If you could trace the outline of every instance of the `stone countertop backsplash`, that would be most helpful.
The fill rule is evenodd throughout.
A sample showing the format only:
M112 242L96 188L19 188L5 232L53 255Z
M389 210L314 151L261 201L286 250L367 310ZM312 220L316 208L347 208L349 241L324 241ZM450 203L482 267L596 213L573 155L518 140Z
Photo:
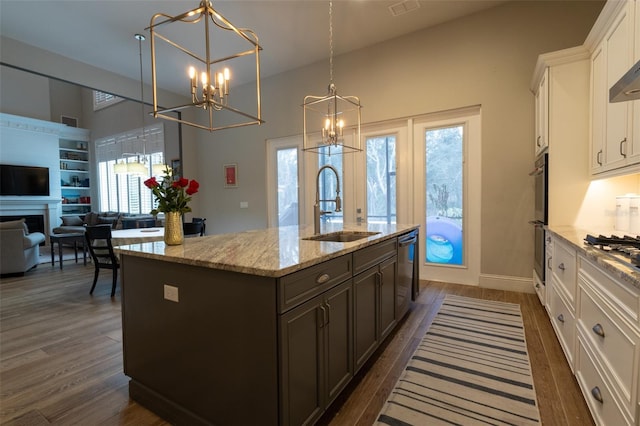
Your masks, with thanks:
M585 243L584 240L587 234L594 235L610 235L616 233L609 230L592 230L588 231L570 226L547 226L546 229L554 235L569 244L577 248L578 254L583 256L596 264L619 280L636 288L640 289L640 268L636 268L616 260L600 250Z
M419 228L419 225L383 224L341 225L323 224L323 234L341 231L366 232L378 232L378 234L351 242L321 242L302 239L313 236L313 226L292 226L248 231L191 238L185 238L183 245L169 246L162 242L148 242L115 247L116 251L121 254L203 267L270 277L280 277L304 268L341 256Z

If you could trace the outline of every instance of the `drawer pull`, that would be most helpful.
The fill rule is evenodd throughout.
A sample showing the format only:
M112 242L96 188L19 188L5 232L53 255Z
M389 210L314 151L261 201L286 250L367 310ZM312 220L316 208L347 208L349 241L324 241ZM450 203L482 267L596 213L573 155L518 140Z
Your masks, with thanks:
M591 393L594 398L595 399L602 404L603 402L603 400L601 392L598 386L595 387L591 389Z
M605 333L601 324L598 323L592 327L593 332L599 336L603 338L605 337Z
M558 266L558 270L559 269L563 271L565 270L565 268L564 263L560 263Z
M316 283L318 284L322 284L328 281L329 281L330 277L329 274L324 273L324 274L319 275L316 279Z
M559 314L557 317L557 320L562 323L566 322L565 321L563 314Z

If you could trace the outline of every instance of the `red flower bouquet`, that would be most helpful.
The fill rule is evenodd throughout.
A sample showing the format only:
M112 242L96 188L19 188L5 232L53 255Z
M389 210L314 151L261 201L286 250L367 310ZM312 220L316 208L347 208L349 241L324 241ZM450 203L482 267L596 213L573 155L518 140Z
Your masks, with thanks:
M198 192L199 184L196 180L190 180L183 177L176 179L173 174L173 170L170 169L159 183L154 176L144 181L144 185L151 189L158 203L157 208L152 210L151 214L155 215L159 212L180 212L181 214L192 211L188 204L192 195Z

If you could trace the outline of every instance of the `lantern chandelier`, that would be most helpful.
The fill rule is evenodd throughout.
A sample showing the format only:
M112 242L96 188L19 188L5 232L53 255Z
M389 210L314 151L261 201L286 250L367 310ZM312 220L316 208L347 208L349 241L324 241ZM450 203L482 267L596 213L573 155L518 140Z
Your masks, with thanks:
M327 96L315 96L309 95L305 96L303 106L303 151L319 153L322 151L331 155L331 147L342 146L342 153L358 152L362 151L360 139L361 119L361 107L359 98L355 96L342 96L338 95L333 79L333 48L332 1L329 1L329 10L330 80ZM352 144L346 143L344 132L346 126L353 126L354 131Z
M202 0L197 8L175 16L159 13L152 16L148 29L150 33L153 105L153 116L181 123L198 128L210 131L260 124L264 122L261 118L260 79L260 65L259 52L263 48L259 45L257 36L252 30L236 27L214 9L210 0ZM157 39L176 49L190 61L194 61L196 65L187 65L191 103L170 107L162 107L158 96L157 61L159 53L156 43ZM231 74L230 67L226 66L232 59L255 56L255 112L245 112L233 107L230 102L231 94ZM200 48L196 47L187 48L158 31L173 31L175 40L188 31L184 24L193 26L202 25L204 29L204 39ZM218 58L212 58L211 46L215 41L219 46L225 38L229 39L228 46L242 46L236 53L226 54ZM190 121L181 115L170 114L190 109L196 119ZM221 113L219 122L214 122L214 113ZM216 39L210 38L215 29ZM176 27L184 30L179 34Z

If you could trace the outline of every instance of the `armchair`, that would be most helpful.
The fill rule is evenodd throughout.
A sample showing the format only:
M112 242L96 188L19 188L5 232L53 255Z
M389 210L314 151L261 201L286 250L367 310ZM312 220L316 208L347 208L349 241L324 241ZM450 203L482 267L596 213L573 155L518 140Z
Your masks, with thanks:
M0 223L0 275L15 274L22 274L37 265L39 260L39 244L45 241L45 234L38 232L29 233L23 219L15 221L9 221Z

